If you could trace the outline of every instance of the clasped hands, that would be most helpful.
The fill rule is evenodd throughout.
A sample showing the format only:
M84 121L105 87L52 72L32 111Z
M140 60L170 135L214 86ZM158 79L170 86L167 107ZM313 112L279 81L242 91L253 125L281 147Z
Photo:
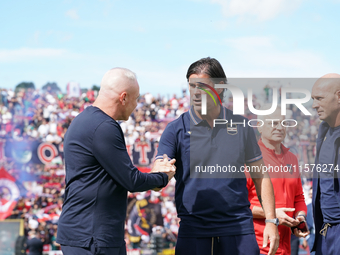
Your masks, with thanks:
M162 159L157 159L154 163L153 167L151 171L153 173L162 172L167 174L168 176L168 180L170 181L173 176L174 176L176 172L176 168L175 165L176 159L172 159L170 160L166 154L164 154Z
M294 212L295 210L295 208L276 208L276 215L279 220L279 224L282 225L289 227L289 228L297 226L299 223L305 220L305 216L299 215L297 215L295 219L289 216L288 216L286 212ZM308 232L302 232L301 230L295 229L293 234L298 237L305 237L309 234L309 230Z

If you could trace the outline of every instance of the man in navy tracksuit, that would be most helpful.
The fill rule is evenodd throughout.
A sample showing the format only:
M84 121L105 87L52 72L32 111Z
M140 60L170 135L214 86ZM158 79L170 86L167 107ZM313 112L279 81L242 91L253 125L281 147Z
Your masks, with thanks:
M315 161L313 185L313 213L315 224L315 240L313 248L317 255L340 254L340 206L339 175L340 159L339 155L340 139L340 75L336 74L327 74L316 81L312 90L313 106L316 110L322 122L319 129L317 141L317 152Z
M247 122L246 118L236 115L220 104L217 94L223 94L223 89L213 89L214 83L226 83L226 77L221 65L215 58L204 58L192 64L189 68L187 75L192 106L190 110L174 121L168 124L161 137L156 158L161 160L163 153L176 160L176 188L175 199L178 216L181 219L176 247L176 255L220 255L252 255L259 254L259 249L255 237L245 176L240 170L244 169L245 163L249 166L258 166L263 164L261 152L256 140L254 130L247 125L213 125L214 119L233 121L239 123ZM278 246L278 236L274 204L274 196L271 181L261 175L254 179L260 200L265 210L267 222L264 237L266 246L270 238L270 254L274 254ZM206 95L207 115L202 113ZM219 78L218 82L215 78Z
M141 172L133 165L127 152L123 134L117 120L127 120L136 106L139 95L139 86L134 73L127 69L115 68L107 72L102 79L99 95L93 105L88 107L73 120L65 136L64 147L66 174L66 181L65 198L62 212L58 226L57 242L60 243L64 255L125 255L126 251L124 239L124 227L127 205L127 192L143 191L154 188L164 187L174 174L174 160L169 161L165 155L165 160L155 163L151 174Z

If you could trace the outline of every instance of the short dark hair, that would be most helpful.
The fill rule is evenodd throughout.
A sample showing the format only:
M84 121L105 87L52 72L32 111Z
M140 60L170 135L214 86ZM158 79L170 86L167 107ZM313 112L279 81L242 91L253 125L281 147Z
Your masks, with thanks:
M193 74L206 74L210 76L210 78L217 79L216 82L221 82L221 81L226 84L227 82L227 78L223 69L219 61L214 58L206 57L208 58L203 58L197 61L190 65L189 69L188 69L186 77L189 82L189 77ZM219 95L222 100L223 97L224 89Z

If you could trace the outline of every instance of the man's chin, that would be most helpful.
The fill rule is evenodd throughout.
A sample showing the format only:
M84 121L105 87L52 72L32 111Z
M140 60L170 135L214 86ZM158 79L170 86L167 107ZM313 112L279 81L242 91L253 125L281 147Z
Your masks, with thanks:
M285 139L279 136L275 136L277 137L272 137L271 141L276 143L279 144L283 142L284 140Z
M327 120L327 115L325 114L323 113L325 112L321 112L321 114L318 114L319 119L323 121L325 121L326 118Z
M195 112L197 112L201 114L202 107L201 106L197 106L193 105L193 110L194 108Z

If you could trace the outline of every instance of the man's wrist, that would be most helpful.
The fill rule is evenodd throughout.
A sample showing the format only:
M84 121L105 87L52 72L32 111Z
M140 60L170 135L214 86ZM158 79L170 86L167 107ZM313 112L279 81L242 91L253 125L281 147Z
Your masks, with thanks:
M165 173L161 173L163 178L163 185L160 187L158 188L165 188L163 187L167 186L168 182L169 182L169 178L167 174Z
M297 217L304 217L305 222L306 220L306 216L303 214L298 214Z
M272 223L276 225L277 227L279 225L279 221L278 218L275 218L271 219L267 219L266 218L265 223Z

